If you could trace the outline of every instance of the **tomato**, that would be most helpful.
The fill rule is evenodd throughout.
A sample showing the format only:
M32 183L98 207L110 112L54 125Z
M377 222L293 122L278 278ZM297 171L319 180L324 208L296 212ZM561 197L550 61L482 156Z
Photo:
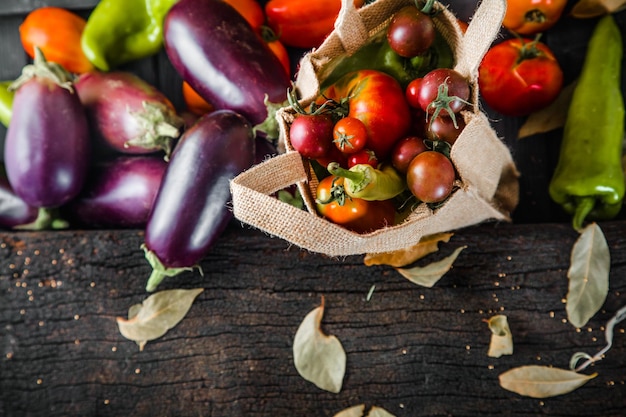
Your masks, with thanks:
M427 73L423 78L419 86L418 96L418 100L422 109L435 118L440 114L447 115L451 117L456 113L465 108L468 103L470 92L469 82L459 73L453 69L445 68L438 68Z
M390 23L387 29L387 39L390 47L399 55L406 58L413 58L426 52L430 47L435 39L436 33L435 27L433 21L429 15L423 12L414 5L410 5L402 8L394 14Z
M349 116L343 118L336 122L333 131L333 141L336 147L344 153L351 154L360 151L365 147L367 140L367 129L363 122L359 119Z
M507 9L502 24L506 28L520 35L531 35L546 31L554 25L560 18L567 3L567 0L507 0Z
M334 122L331 116L327 114L298 114L295 118L290 127L289 134L289 140L294 149L306 158L317 159L326 156L330 148L332 147Z
M410 162L407 172L407 186L414 196L424 203L436 203L441 202L447 198L452 191L456 175L455 169L450 159L440 152L428 150L419 154Z
M431 120L426 131L427 138L431 140L445 141L452 145L456 140L462 131L466 124L463 118L460 117L456 118L456 127L454 122L454 120L447 116L441 115Z
M416 136L407 136L398 141L393 148L391 156L391 160L393 167L401 173L406 174L410 163L417 155L428 150L424 142L423 138Z
M528 39L513 38L504 41L490 48L485 55L479 67L479 76L478 81L481 95L486 104L501 114L509 116L524 116L541 109L553 102L561 91L563 84L563 72L558 62L549 47L538 41L532 41Z
M374 152L368 149L364 149L348 156L347 164L348 168L350 168L356 165L363 164L367 164L375 168L377 168L379 164L379 161Z
M256 0L222 0L229 4L239 12L252 27L255 31L259 32L261 28L265 21L265 16L263 8L260 3Z
M417 78L409 82L405 90L405 95L408 103L412 108L421 109L421 105L419 101L419 92L421 88L421 85L423 81L423 78Z
M183 81L182 86L182 93L183 97L187 110L194 114L198 116L208 113L214 110L213 105L200 96L186 81Z
M315 1L301 0L269 0L265 5L265 12L268 24L274 31L285 45L300 48L309 49L319 46L334 29L334 24L341 8L341 0L319 0ZM354 0L355 7L359 8L365 0Z
M377 201L368 201L358 198L352 198L346 195L343 186L343 178L339 177L329 176L319 182L316 193L316 207L319 214L330 221L344 227L357 233L367 233L384 227L393 225L395 221L395 208L393 204L390 200Z
M348 116L360 119L365 124L368 133L367 148L373 151L380 160L386 159L397 140L404 136L411 126L411 113L404 94L404 90L397 81L391 76L382 72L373 70L359 70L346 75L324 90L318 100L319 105L329 99L339 102L348 98L349 111Z
M81 44L81 37L86 24L86 20L70 11L64 8L48 6L35 9L28 14L20 26L19 31L21 42L25 51L33 59L35 55L35 47L39 47L45 57L49 61L58 63L71 73L79 74L93 70L94 66L87 58L83 52Z

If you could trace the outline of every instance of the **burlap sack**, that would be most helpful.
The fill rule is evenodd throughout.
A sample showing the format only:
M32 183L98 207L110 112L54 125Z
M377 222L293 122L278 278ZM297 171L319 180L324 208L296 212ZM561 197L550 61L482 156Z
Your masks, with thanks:
M304 249L332 256L341 256L395 251L412 246L424 236L440 232L455 230L489 220L510 221L509 213L518 203L518 174L508 148L500 140L479 107L477 77L480 62L500 28L506 5L506 0L482 0L464 36L454 15L442 6L435 18L436 26L452 47L455 55L455 69L466 77L472 84L472 110L462 112L467 125L451 149L451 157L460 178L460 185L443 205L434 210L421 203L401 224L364 234L357 234L324 219L316 214L314 196L318 182L307 161L291 147L289 140L289 125L296 115L291 107L285 107L277 113L284 153L260 164L237 176L231 183L234 216L241 221L274 236L282 238ZM408 4L413 4L413 0L379 0L356 11L351 0L343 0L342 8L333 32L322 45L302 58L296 80L296 87L303 105L308 105L318 93L320 83L331 59L339 55L352 53L387 24L395 11ZM304 199L307 210L300 210L271 196L275 191L297 184Z

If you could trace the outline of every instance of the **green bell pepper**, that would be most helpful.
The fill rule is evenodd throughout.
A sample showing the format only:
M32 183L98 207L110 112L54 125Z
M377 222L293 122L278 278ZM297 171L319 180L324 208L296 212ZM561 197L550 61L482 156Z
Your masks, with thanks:
M580 231L586 219L604 220L614 218L621 210L625 189L625 183L621 160L625 110L620 84L623 49L621 33L612 16L608 15L598 21L590 39L580 76L575 88L566 119L558 162L549 186L549 193L554 202L562 206L566 212L573 215L573 228Z
M107 71L125 63L150 56L159 52L163 44L163 23L167 13L177 0L101 0L89 16L81 40L81 44L83 51L92 64L97 68L103 71Z
M9 86L14 82L12 81L0 81L0 123L7 127L8 127L12 114L12 108L13 100L15 93L13 90L9 90Z
M385 29L372 38L351 55L340 56L328 63L322 74L323 81L322 89L326 86L331 85L343 75L349 72L364 69L372 69L387 73L399 81L404 89L413 79L422 77L431 70L437 68L452 68L454 64L454 56L451 47L438 31L433 44L425 54L412 58L405 58L397 54L388 43Z

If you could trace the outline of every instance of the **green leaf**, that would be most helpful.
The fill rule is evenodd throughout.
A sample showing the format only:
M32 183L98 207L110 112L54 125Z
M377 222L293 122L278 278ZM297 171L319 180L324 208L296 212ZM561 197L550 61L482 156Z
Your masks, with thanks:
M294 363L297 370L304 379L315 384L318 388L335 393L340 392L346 368L346 355L341 343L335 336L328 336L323 333L320 328L324 310L324 302L322 305L309 312L300 325L296 332L293 345Z
M203 290L203 288L189 290L179 289L162 291L149 296L143 303L134 305L129 308L128 319L121 317L117 317L117 322L120 332L124 337L137 343L141 352L147 342L158 338L162 336L170 329L177 325L185 316L189 310L195 299Z
M497 358L503 355L511 355L513 352L513 345L512 334L509 327L507 316L503 315L496 315L487 320L487 323L492 333L490 344L488 352L488 356Z
M433 262L423 267L403 268L394 268L403 276L415 284L430 288L446 273L450 270L454 262L462 250L466 248L466 246L460 246L452 254L439 261Z
M514 368L499 375L500 387L524 396L535 398L545 398L552 397L568 393L578 388L597 375L597 373L590 375L581 374L574 371L545 366L533 365Z
M608 294L609 284L610 258L609 248L601 229L596 223L590 223L583 230L573 247L571 254L571 263L568 271L569 285L566 306L568 318L572 325L576 327L583 327L588 321L603 305Z

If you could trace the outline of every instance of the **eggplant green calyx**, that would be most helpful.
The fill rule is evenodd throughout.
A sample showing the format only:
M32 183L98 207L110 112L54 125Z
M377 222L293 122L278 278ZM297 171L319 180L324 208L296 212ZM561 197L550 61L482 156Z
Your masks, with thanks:
M164 266L156 254L147 248L146 244L142 244L141 247L145 253L145 257L153 269L151 274L147 282L146 287L146 292L154 292L163 279L176 276L185 271L193 271L194 268L198 268L202 276L203 272L200 266L171 268Z
M56 209L44 208L39 208L37 218L33 222L12 227L16 230L38 231L43 230L57 230L66 229L69 227L69 223L65 220L59 217Z
M276 103L269 101L269 97L265 93L264 99L264 103L267 110L267 117L262 123L255 125L252 129L255 136L260 134L269 140L274 140L279 138L279 126L276 114L279 109L288 105L290 103L287 101Z
M169 107L162 103L143 101L143 111L132 112L131 114L142 128L143 133L125 143L125 147L135 146L150 149L161 149L165 151L165 161L169 160L169 156L172 150L174 140L180 136L184 123L183 119L174 113Z
M42 78L50 80L62 88L67 89L70 93L74 93L74 76L66 70L59 63L47 61L43 53L40 48L35 47L35 55L33 63L24 67L20 76L8 87L9 91L14 91L33 78Z

